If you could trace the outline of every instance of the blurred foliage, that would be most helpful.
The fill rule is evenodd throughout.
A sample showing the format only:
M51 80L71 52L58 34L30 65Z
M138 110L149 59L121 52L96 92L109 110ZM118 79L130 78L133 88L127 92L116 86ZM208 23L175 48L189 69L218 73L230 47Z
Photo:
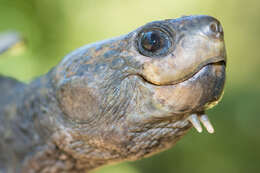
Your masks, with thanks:
M214 0L210 1L205 0L116 0L11 0L0 0L0 31L14 30L20 32L28 42L27 50L18 56L7 54L0 56L0 73L20 79L27 82L36 77L47 72L50 68L54 66L69 52L85 44L126 33L150 21L178 17L182 15L199 14L205 14L214 16L220 20L224 28L228 58L227 83L223 100L217 107L208 112L217 131L213 136L206 133L198 134L193 129L173 148L155 156L132 163L109 166L99 169L96 173L108 172L119 173L155 173L159 172L166 173L176 172L181 173L191 172L196 173L208 172L212 173L227 172L231 173L254 172L260 172L260 98L260 59L259 55L260 7L260 1L254 0Z

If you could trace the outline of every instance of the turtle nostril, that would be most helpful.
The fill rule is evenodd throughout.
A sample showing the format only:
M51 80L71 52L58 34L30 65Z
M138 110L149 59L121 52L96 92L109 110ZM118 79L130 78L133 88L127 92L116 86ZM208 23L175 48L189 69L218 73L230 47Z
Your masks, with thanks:
M208 35L211 36L212 36L219 39L223 38L223 30L221 24L218 22L214 22L216 21L212 22L209 24L209 31Z
M218 32L218 25L214 22L210 24L210 28L212 32Z

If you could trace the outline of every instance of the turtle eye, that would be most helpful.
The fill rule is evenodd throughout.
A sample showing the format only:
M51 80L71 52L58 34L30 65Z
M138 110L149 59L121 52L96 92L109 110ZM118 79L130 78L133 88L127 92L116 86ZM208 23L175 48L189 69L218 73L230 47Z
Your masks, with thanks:
M155 52L162 48L164 46L165 42L165 40L158 31L149 31L145 33L144 33L141 39L141 44L142 48L146 50L146 51Z
M172 37L166 32L158 28L154 28L146 30L145 30L139 33L137 42L137 46L140 53L145 56L153 57L164 56L168 54L169 52L169 50L172 46Z

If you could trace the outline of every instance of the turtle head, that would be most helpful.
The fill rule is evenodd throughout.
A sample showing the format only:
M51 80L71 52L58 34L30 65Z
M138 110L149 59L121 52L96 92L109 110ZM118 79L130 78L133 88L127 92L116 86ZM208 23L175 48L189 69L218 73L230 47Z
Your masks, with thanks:
M54 70L53 85L55 89L60 108L63 113L62 129L68 129L66 135L70 135L70 141L79 141L90 147L96 160L116 160L127 159L133 160L167 148L173 145L180 137L184 135L191 126L189 119L199 131L198 118L204 123L209 132L213 132L212 127L203 112L217 104L222 96L225 79L226 57L222 26L219 21L209 16L187 16L182 18L151 22L123 36L85 46L69 54ZM78 152L68 148L64 149L87 158L91 155L84 155L84 144Z

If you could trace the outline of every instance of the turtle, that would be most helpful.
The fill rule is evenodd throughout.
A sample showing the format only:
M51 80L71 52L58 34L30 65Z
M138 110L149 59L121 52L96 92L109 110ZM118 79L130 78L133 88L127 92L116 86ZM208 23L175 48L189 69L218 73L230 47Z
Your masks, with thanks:
M174 146L193 126L198 132L202 131L201 121L209 133L213 133L214 129L207 116L205 111L215 106L221 99L224 91L226 68L226 54L223 29L219 21L213 17L205 15L193 15L172 19L161 20L150 22L128 33L121 36L83 46L66 55L60 62L47 73L26 84L13 78L5 76L0 76L0 173L81 173L90 171L103 165L125 161L133 161L150 156ZM1 43L5 48L2 53L15 43L5 41L14 36L9 33Z

